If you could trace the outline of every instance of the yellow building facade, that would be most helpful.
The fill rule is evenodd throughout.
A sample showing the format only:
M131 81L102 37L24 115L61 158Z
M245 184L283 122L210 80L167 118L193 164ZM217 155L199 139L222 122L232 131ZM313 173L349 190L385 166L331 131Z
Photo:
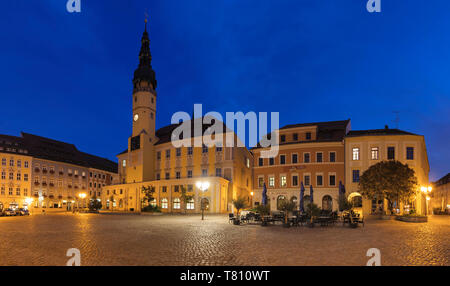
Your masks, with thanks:
M385 129L354 131L350 131L345 138L345 184L347 196L364 216L368 216L374 214L390 214L392 210L388 208L387 200L380 198L370 200L361 196L358 191L359 177L371 166L384 160L397 160L413 169L417 178L418 184L415 194L410 203L402 203L397 207L402 214L407 209L414 208L418 214L427 214L427 195L422 192L420 188L429 186L429 173L430 169L428 159L424 136L419 135L396 129L390 129L386 127Z

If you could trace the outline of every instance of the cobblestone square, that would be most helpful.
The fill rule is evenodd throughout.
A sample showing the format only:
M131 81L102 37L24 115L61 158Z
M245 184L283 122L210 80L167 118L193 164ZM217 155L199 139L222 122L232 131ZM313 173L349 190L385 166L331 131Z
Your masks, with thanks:
M304 226L287 229L279 225L264 227L257 225L246 225L236 226L228 223L227 215L207 215L206 220L201 222L200 216L165 215L161 216L86 214L51 214L26 217L0 217L0 265L65 265L68 259L65 252L70 248L78 248L81 253L81 265L269 265L366 265L368 258L365 254L369 248L380 248L382 265L450 265L450 217L430 217L428 223L407 223L396 221L367 221L364 227L353 229L339 225L328 227L318 227L311 229Z

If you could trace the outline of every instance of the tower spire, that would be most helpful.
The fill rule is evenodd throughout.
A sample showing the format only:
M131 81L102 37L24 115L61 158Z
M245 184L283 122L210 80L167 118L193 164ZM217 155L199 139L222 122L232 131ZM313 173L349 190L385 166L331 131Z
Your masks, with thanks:
M139 55L139 67L135 70L134 75L133 82L135 86L142 81L146 81L152 85L153 89L156 89L157 82L155 77L155 73L151 66L151 62L152 58L150 50L150 43L149 36L147 30L148 15L146 13L145 24L145 28L142 36L141 43L141 47Z

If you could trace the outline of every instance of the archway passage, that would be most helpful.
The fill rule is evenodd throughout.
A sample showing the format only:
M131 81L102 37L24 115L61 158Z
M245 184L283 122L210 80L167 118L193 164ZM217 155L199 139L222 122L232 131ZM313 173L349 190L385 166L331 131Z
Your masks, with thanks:
M356 192L353 193L352 193L348 196L348 200L352 205L353 207L357 208L361 208L362 206L362 200L363 202L362 195L360 193Z
M286 197L283 195L279 195L277 198L277 210L281 210L281 207L282 203L286 201Z
M332 197L328 195L325 195L322 199L322 209L328 211L332 211Z

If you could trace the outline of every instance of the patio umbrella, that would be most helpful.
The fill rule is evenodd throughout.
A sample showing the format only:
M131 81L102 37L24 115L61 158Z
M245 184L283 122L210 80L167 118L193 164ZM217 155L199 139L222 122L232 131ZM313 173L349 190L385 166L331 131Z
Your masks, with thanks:
M262 205L267 205L267 190L265 182L263 185L262 198Z
M303 207L304 201L303 199L305 190L304 186L302 181L301 183L300 196L299 208L300 207L299 209L302 214L304 211L304 205Z
M311 184L310 186L310 203L312 206L313 202L313 188Z

